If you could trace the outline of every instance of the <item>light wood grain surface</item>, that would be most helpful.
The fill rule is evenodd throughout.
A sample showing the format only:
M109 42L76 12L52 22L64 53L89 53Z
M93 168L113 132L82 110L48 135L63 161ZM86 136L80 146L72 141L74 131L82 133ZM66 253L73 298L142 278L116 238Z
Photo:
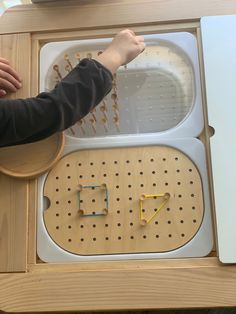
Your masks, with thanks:
M164 310L138 311L119 311L106 312L108 311L102 312L62 312L59 313L63 314L75 313L90 314L105 314L109 313L116 314L122 313L120 314L235 314L236 312L236 308L219 308L215 309L208 309L190 310L192 309L184 310ZM38 314L34 312L30 314ZM44 311L44 314L49 314L49 312L45 313ZM60 312L55 312L58 313Z
M108 0L72 1L69 0L65 1L57 1L56 6L55 3L36 5L27 5L17 6L9 9L9 14L4 14L0 21L0 33L24 32L29 30L29 24L31 27L31 32L41 31L52 31L64 29L65 30L96 28L109 28L115 25L125 26L137 24L165 22L170 21L196 20L203 16L211 15L236 14L236 4L234 0L223 1L221 0L201 0L197 1L193 0L171 0L167 1L159 0L146 1L138 0ZM104 20L104 12L110 12L106 16Z
M1 310L6 311L28 312L53 311L73 311L118 310L163 309L167 307L171 309L181 308L184 304L185 308L223 307L235 305L236 277L236 270L235 266L218 267L215 258L209 258L208 266L202 267L193 267L164 268L154 264L150 267L144 262L139 262L136 268L133 264L132 269L121 269L118 263L113 263L113 269L65 271L61 270L50 272L44 270L42 265L40 271L18 274L1 274L0 299ZM181 260L177 263L181 264Z
M61 314L68 314L72 313L79 314L105 314L109 313L116 314L122 313L120 314L235 314L236 312L236 308L218 308L216 309L208 309L190 310L192 309L184 310L164 310L138 311L114 311L110 312L106 311L100 312L94 311L96 312L60 312L60 313ZM33 313L32 312L28 314L40 314L39 312L37 313L35 312ZM43 312L43 314L48 314L51 312ZM53 313L59 313L58 311ZM25 314L23 313L18 313L21 314Z
M28 206L27 202L28 192L28 185L27 181L18 181L4 175L0 174L0 272L26 271L27 236L27 218Z

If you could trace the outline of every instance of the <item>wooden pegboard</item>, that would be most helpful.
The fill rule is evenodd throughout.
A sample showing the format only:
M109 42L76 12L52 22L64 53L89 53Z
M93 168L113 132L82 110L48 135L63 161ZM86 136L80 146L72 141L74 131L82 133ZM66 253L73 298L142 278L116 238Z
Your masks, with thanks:
M44 188L44 196L48 197L49 207L44 212L44 222L50 236L60 247L75 254L86 255L126 253L165 252L180 248L192 239L199 229L204 215L204 205L201 178L196 167L188 157L178 150L169 147L159 146L119 148L78 151L65 156L48 175ZM169 193L170 197L166 203L150 222L142 226L140 219L140 196L144 194L160 194ZM163 198L148 198L143 205L144 211L142 215L146 218L150 217L159 207L163 203ZM92 188L106 183L108 200L106 198L105 189ZM107 202L108 204L108 215L100 215ZM79 186L91 186L79 192ZM82 206L85 216L80 215L79 210Z

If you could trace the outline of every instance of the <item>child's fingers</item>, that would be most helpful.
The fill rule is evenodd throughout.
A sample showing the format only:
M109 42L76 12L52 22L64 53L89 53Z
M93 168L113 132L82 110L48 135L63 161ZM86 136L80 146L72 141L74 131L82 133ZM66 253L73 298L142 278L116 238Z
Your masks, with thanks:
M16 92L17 90L17 88L9 81L0 77L0 88L4 90L6 90L10 92Z
M14 87L18 89L22 86L20 82L15 76L14 70L7 72L3 70L0 69L0 80L1 78L4 82L4 85L8 84L6 83L7 81L10 85L9 86L13 85Z
M9 61L7 59L0 57L0 62L10 65Z
M13 78L19 82L21 82L21 80L17 72L8 64L0 61L0 71L3 71L0 74L2 77L3 72L10 74Z

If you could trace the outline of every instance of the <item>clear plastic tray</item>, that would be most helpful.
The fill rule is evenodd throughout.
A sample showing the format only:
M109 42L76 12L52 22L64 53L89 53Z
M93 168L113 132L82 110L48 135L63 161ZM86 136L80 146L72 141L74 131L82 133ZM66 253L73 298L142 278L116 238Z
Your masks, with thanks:
M77 138L88 138L112 136L150 134L154 133L158 137L197 137L203 129L203 123L197 45L196 39L191 33L169 33L171 34L148 35L144 36L147 46L144 52L126 66L120 67L114 84L114 88L101 104L78 123L66 131L66 135ZM96 58L99 52L103 51L111 41L111 39L96 39L92 40L85 40L50 43L43 47L40 54L40 91L50 91L59 80L58 74L64 77L68 71L78 63L78 59L89 57ZM56 64L58 71L52 69Z

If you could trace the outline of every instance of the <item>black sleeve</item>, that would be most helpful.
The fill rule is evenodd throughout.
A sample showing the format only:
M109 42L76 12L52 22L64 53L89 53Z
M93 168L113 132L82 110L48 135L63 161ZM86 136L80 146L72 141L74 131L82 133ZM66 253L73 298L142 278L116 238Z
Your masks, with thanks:
M0 100L0 146L5 146L28 143L43 139L59 131L62 131L71 126L90 112L103 98L111 89L112 85L112 73L95 60L83 59L55 88L54 90L48 93L44 92L33 98L12 100Z

